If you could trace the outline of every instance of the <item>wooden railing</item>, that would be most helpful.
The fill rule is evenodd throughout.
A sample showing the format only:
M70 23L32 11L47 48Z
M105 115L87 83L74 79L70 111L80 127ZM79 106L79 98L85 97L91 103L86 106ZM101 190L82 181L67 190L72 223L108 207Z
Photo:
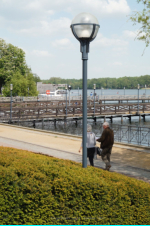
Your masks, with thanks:
M35 119L40 118L49 118L62 117L66 116L66 108L64 105L58 106L49 105L37 106L29 105L29 107L27 103L26 108L24 105L17 107L19 106L14 106L14 102L13 104L12 111L12 119L17 119L25 120L31 118ZM95 115L102 115L127 114L135 114L137 111L138 107L136 103L130 104L126 103L124 104L96 104L95 107ZM67 106L67 116L73 117L78 116L82 116L82 105L73 105L71 106ZM0 106L0 121L9 119L10 117L10 107L6 106ZM142 113L150 112L150 103L140 103L139 106L139 112ZM87 114L90 115L94 115L94 106L88 104L87 110Z

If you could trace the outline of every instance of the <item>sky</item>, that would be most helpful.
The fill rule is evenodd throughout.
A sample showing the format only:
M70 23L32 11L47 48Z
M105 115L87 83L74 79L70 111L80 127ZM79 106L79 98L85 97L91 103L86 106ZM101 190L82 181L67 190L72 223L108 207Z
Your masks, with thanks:
M88 79L105 77L116 78L127 76L132 77L150 74L150 65L149 61L150 57L150 47L146 49L143 56L142 56L145 45L144 41L135 40L136 34L141 25L133 26L132 22L128 20L130 16L135 11L143 10L142 4L138 4L136 0L0 0L0 38L4 39L6 42L23 49L25 52L27 65L31 68L33 73L37 74L42 79L48 79L52 77L59 77L69 79L73 78L78 79L82 79L82 63L80 49L80 44L73 35L70 28L71 23L74 17L80 13L85 12L92 14L98 19L100 26L98 34L95 40L90 43L90 48L88 64Z

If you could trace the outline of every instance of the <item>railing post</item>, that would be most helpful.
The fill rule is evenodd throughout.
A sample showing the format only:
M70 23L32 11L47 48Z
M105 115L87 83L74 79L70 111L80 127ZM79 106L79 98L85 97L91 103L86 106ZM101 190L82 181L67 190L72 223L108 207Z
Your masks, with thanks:
M44 128L44 119L42 119L42 131Z
M128 142L129 144L130 132L130 126L128 126Z
M21 113L20 115L21 111L19 108L19 120L20 118Z
M75 107L73 107L73 115L75 115Z
M120 130L119 134L120 136L119 139L121 143L121 131L122 133L121 129L121 125L117 125L119 126L119 132Z
M137 128L138 140L137 144L138 142L138 146L140 144L139 137L139 125Z

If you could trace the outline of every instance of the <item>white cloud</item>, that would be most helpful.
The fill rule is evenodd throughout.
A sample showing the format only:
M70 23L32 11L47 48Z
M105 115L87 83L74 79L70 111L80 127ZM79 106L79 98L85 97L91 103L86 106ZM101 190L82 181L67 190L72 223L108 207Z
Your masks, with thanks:
M52 57L52 54L51 54L47 51L33 50L30 54L35 56L38 57Z
M127 14L130 12L130 8L128 5L126 0L56 0L51 4L50 5L56 10L62 10L62 8L65 8L65 11L68 12L72 13L74 16L78 13L85 11L93 13L94 12L96 16L101 17L110 15L119 16L117 15L122 16L122 14L126 15ZM45 0L45 4L47 2L48 5L48 0ZM83 10L81 12L81 9L85 9Z
M122 63L120 62L114 62L113 65L116 66L122 66Z
M125 38L129 38L133 40L134 39L138 37L141 37L147 33L143 32L139 31L141 30L129 31L131 30L126 30L124 31L123 32L123 37Z
M43 35L54 36L59 34L62 35L70 36L71 34L70 28L71 20L67 19L69 18L62 17L62 18L57 19L50 22L49 22L45 20L40 21L38 25L37 23L33 28L26 28L20 29L19 28L18 33L25 34L31 36L39 36Z
M138 32L136 31L125 30L124 32L123 30L123 37L126 38L135 39L135 37L136 37Z
M33 36L42 34L46 35L47 34L59 33L68 30L69 32L71 21L76 14L83 12L81 11L86 11L94 14L99 20L103 17L113 16L116 17L122 17L130 12L130 9L128 5L126 0L56 0L52 1L48 0L40 0L42 1L36 0L0 0L0 14L2 19L0 25L0 27L8 27L6 28L12 30L15 32L20 32L24 34L32 35ZM60 12L63 13L63 16L57 16ZM68 16L64 15L66 12ZM70 13L70 19L68 13ZM55 16L53 19L53 14Z
M56 40L51 44L55 47L62 48L66 48L64 49L69 48L73 48L73 45L69 39L65 38L64 39Z
M128 46L128 42L124 40L123 39L118 37L114 38L109 38L105 37L100 33L99 33L94 41L93 46L98 47L118 47L122 46L124 47Z

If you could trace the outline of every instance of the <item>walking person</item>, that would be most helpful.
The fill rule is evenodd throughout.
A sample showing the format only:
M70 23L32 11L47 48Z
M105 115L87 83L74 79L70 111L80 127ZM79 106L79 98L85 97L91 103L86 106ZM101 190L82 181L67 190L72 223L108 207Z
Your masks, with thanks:
M103 125L103 129L104 129L102 134L100 138L95 141L101 142L100 148L102 149L101 156L102 160L105 162L106 166L106 168L105 169L109 171L109 170L111 166L110 161L110 157L112 149L114 142L114 135L113 130L109 128L109 124L108 122L104 122Z
M93 166L94 166L94 161L93 161L95 153L96 137L94 133L92 131L92 126L88 124L87 127L87 146L86 144L87 150L87 156L89 159L90 165ZM81 146L79 150L80 153L82 148L82 143Z

